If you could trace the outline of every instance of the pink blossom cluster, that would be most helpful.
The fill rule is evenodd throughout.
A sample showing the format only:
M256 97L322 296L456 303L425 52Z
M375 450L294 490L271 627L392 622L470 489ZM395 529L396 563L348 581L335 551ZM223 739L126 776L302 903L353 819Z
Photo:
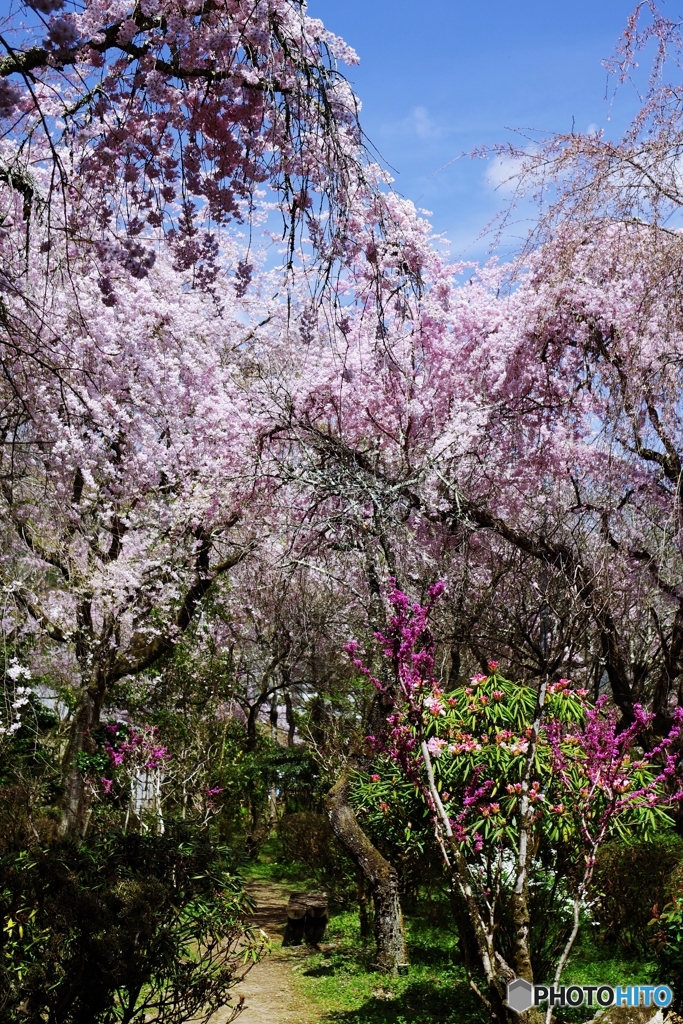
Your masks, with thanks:
M428 740L427 744L430 754L436 757L440 757L447 745L447 741L440 737L433 736Z
M163 767L171 758L166 746L159 743L157 737L158 727L146 724L139 728L120 722L106 724L105 728L110 737L105 740L104 747L113 769L154 771ZM101 778L105 793L109 793L113 784L113 779Z
M423 700L423 705L430 714L434 716L442 716L446 713L444 704L442 698L442 691L439 690L438 687L434 687L429 695Z
M55 160L60 146L68 145L73 176L66 182L66 165L60 165L66 191L96 188L104 211L101 222L118 217L131 241L161 227L180 268L217 273L221 226L249 214L249 202L264 182L288 187L281 209L309 218L312 240L323 224L312 199L334 181L354 190L348 173L360 151L356 100L346 80L337 72L336 60L357 63L355 51L306 12L305 5L284 0L219 0L199 16L177 0L82 0L27 0L39 19L7 18L2 42L6 55L29 50L33 56L30 87L20 74L0 81L0 116L6 120L3 136L32 137L36 162ZM132 273L146 273L145 260L134 256L128 262ZM284 112L284 97L295 94L298 100Z
M464 733L457 736L454 742L451 743L448 748L449 753L455 756L465 753L469 754L478 751L482 749L482 744L475 739L471 734Z
M565 725L556 718L544 724L544 731L552 753L553 769L569 791L573 792L574 810L586 840L604 830L614 818L625 811L639 807L671 807L683 800L683 778L680 771L682 752L678 749L671 750L683 730L683 708L674 709L672 729L661 741L634 757L634 747L647 731L655 716L637 703L633 708L633 721L625 728L620 728L615 709L607 707L607 697L601 697L594 706L586 709L584 725ZM583 783L576 794L572 779L572 771L578 771ZM590 814L591 810L599 807L598 814ZM579 761L573 753L574 749L579 751ZM575 691L583 697L586 691ZM567 692L564 686L559 692Z
M391 580L389 599L395 613L390 620L387 635L376 633L376 639L382 644L385 656L394 667L398 689L392 713L387 717L387 728L383 736L370 736L366 738L374 751L385 754L400 764L407 776L421 791L436 820L436 810L433 797L421 773L422 760L414 730L422 727L424 711L428 711L428 719L437 721L447 713L443 692L433 679L434 657L432 636L427 623L434 604L444 592L445 586L442 582L435 583L428 591L428 603L424 606L410 600ZM494 784L492 779L481 780L481 769L475 769L469 783L465 786L461 809L450 820L454 835L462 842L469 842L475 851L481 848L483 841L479 834L467 835L466 822L472 810L482 805ZM427 750L438 760L446 751L452 755L480 750L482 745L467 733L449 744L442 736L431 736L427 741ZM372 679L361 660L356 657L357 644L351 642L345 649L358 669ZM446 793L443 798L448 804L453 797Z
M205 787L204 791L209 809L215 811L219 805L217 799L225 790L225 787L219 786L215 786L211 787Z
M589 847L603 838L619 816L641 807L670 807L683 799L683 778L679 770L681 758L676 742L683 728L683 708L675 711L672 731L650 750L633 758L633 747L654 718L639 705L634 705L632 722L620 730L615 709L607 709L605 697L590 707L585 688L574 689L566 677L547 685L548 702L540 720L540 736L550 756L552 770L545 784L532 777L526 790L518 779L501 780L506 811L503 818L501 799L491 799L491 792L501 781L485 777L488 769L478 761L490 748L506 752L517 766L529 750L533 732L531 723L521 731L504 727L480 734L454 731L448 727L447 709L458 704L447 700L433 678L434 644L428 622L433 603L444 588L433 588L426 608L412 602L393 585L388 598L395 610L386 635L377 635L393 668L398 688L384 734L372 737L372 747L400 764L410 780L419 788L438 825L440 821L432 789L425 782L423 758L416 736L427 736L424 749L441 766L444 754L470 760L471 774L460 795L460 809L453 807L453 797L444 798L453 834L476 850L484 841L478 830L466 829L475 814L482 822L496 822L496 828L504 828L509 811L514 813L525 793L532 807L532 822L571 817L581 838ZM498 715L505 699L504 681L490 693L480 691L484 682L495 685L493 677L475 677L466 691L467 710L478 716ZM570 715L557 705L572 701Z

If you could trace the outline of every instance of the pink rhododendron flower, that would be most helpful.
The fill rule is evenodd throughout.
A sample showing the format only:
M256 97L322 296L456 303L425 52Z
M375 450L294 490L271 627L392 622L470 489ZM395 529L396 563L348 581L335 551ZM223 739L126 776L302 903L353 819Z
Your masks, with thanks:
M432 715L437 716L445 715L445 708L441 698L431 695L424 700L424 706Z
M446 746L446 741L439 737L431 737L427 743L427 748L431 754L437 757L441 756L443 751Z

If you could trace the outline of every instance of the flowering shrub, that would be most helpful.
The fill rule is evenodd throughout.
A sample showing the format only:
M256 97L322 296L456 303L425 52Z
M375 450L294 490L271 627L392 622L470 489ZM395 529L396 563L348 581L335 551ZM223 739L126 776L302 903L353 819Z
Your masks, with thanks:
M157 726L145 724L139 728L121 721L106 724L99 732L100 744L96 752L82 751L76 756L76 763L92 792L99 790L101 797L123 795L125 801L131 801L135 797L136 787L142 784L146 791L150 775L163 769L170 757L166 746L159 742ZM155 784L157 796L160 779L157 775Z
M139 729L125 723L117 722L104 726L109 737L105 740L104 747L108 755L113 769L124 767L131 768L135 767L150 771L162 767L170 756L166 747L160 744L157 737L157 727L146 724Z
M162 768L170 758L167 747L159 743L156 727L146 724L139 728L122 722L116 722L105 725L106 738L103 745L107 760L101 766L112 778L101 776L100 781L106 795L110 792L116 775L124 775L129 779L137 773L153 771Z
M677 757L669 754L662 765L658 760L681 729L679 725L668 739L648 753L633 753L634 742L653 717L636 707L636 722L619 734L615 710L607 708L604 698L591 707L585 691L573 689L567 679L548 686L542 726L534 755L528 797L533 809L535 827L550 843L574 841L590 845L594 836L615 832L625 838L652 838L656 831L673 823L666 809L670 802L664 787L677 766ZM439 792L458 838L468 846L481 849L484 843L514 844L519 837L523 780L531 739L537 696L535 688L514 683L496 674L453 691L444 702L438 687L432 688L421 723ZM432 709L436 700L442 700L442 709L437 716Z
M505 679L496 662L489 663L490 675L476 674L468 684L446 694L434 676L434 643L429 626L430 612L444 589L441 583L431 588L426 606L416 604L394 586L389 596L394 611L386 635L376 634L396 679L392 691L372 675L358 656L355 642L345 648L358 669L394 701L382 735L366 737L374 751L400 768L429 811L436 841L471 921L490 994L480 992L472 975L469 982L497 1017L504 1021L504 981L513 974L533 980L529 887L538 869L567 875L562 890L568 935L563 949L556 957L554 979L558 981L578 930L580 912L588 898L598 849L610 836L648 840L674 824L670 811L683 797L679 768L680 754L671 752L683 726L683 709L676 710L672 732L646 752L636 744L654 717L636 704L632 723L623 729L604 698L592 706L586 690L572 687L571 680L543 681L538 688ZM497 929L504 912L511 915L512 948L502 948ZM391 820L392 808L382 799L378 808Z
M22 680L28 682L31 678L31 672L27 667L22 666L15 657L5 671L4 700L0 706L0 737L12 737L22 728L22 716L29 703L33 691L28 685L16 685Z

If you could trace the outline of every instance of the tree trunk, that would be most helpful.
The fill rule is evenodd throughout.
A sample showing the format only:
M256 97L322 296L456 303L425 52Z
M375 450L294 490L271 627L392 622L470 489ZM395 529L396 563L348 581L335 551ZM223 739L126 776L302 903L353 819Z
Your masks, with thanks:
M370 935L370 918L368 910L368 901L363 872L357 866L356 870L357 876L357 894L359 909L359 917L360 935L362 940L367 940Z
M528 879L526 873L519 889L512 892L511 903L515 940L515 964L516 976L533 983L534 979L531 960L530 939L530 918L528 900Z
M286 719L288 728L287 743L288 747L293 747L295 738L296 726L291 696L290 692L286 690L284 699L286 712Z
M59 832L66 838L82 837L85 833L89 819L92 793L77 762L79 753L95 753L95 745L92 739L92 733L99 725L101 710L106 692L106 681L96 674L88 686L82 691L73 720L68 744L63 763L64 783L64 794L62 804L62 819Z
M269 814L261 803L252 800L251 811L252 823L250 831L245 840L245 846L248 856L252 859L256 858L265 842L267 841L271 833L273 825Z
M328 795L326 802L327 813L335 834L362 873L371 891L375 909L374 926L377 949L377 964L379 969L391 973L397 973L400 968L408 963L404 926L398 891L398 877L396 871L373 845L361 829L349 800L349 781L346 769Z

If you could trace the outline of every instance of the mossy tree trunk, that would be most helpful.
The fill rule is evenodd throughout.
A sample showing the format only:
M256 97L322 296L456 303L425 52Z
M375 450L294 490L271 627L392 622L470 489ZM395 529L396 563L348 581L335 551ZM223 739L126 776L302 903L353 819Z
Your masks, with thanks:
M374 927L377 950L377 964L380 969L389 973L395 973L408 962L404 924L399 895L398 875L393 867L373 845L361 828L349 800L349 784L348 771L344 770L327 797L326 808L334 833L361 873L372 895L375 910L374 917Z

